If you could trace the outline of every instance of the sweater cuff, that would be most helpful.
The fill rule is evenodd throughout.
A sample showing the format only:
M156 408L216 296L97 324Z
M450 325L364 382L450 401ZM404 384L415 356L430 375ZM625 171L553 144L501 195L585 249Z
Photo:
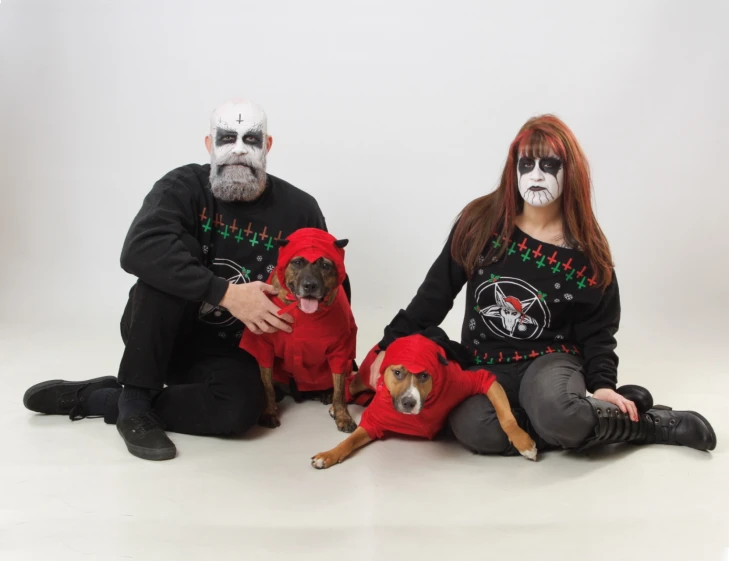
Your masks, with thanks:
M591 383L587 388L589 393L594 394L597 390L602 389L607 389L616 390L617 384L611 380L602 377L597 380Z
M207 293L203 299L205 302L213 306L217 306L224 296L229 286L229 282L221 277L214 276L211 282Z

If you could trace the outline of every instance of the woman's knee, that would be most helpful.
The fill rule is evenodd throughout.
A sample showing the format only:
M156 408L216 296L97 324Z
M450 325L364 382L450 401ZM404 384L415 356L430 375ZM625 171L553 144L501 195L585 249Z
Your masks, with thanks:
M535 405L529 413L529 418L534 429L544 440L553 445L565 448L575 448L581 445L594 428L596 422L586 399L575 394L556 398L546 398Z
M510 444L506 435L501 428L492 405L485 395L476 395L465 400L450 413L448 421L450 429L457 440L468 449L479 454L503 454L509 450Z
M582 362L579 358L568 355L556 354L537 358L524 375L521 386L519 399L528 416L531 423L537 433L550 444L566 448L578 447L594 425L594 419L589 405L585 397L585 387Z

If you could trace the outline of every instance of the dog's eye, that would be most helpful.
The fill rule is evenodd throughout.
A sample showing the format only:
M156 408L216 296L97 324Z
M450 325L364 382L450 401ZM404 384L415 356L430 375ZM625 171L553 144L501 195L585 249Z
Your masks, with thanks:
M320 265L320 267L326 271L327 271L332 268L331 264L327 263L326 261L322 261Z
M393 374L397 379L401 379L403 376L403 375L402 371L398 370L393 370Z
M299 258L293 260L289 263L295 267L299 267L303 266L303 260Z
M422 374L418 374L417 377L418 382L423 383L427 382L430 378L430 375L426 373L420 373Z

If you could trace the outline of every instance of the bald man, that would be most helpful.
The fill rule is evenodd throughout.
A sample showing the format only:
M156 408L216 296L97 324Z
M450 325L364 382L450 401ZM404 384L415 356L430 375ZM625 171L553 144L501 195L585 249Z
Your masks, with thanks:
M115 423L130 453L143 459L160 460L175 458L176 448L164 430L197 435L222 435L243 434L256 423L264 408L264 393L256 360L237 346L244 328L256 333L290 330L290 315L276 316L278 309L265 295L272 288L264 283L276 263L276 241L303 227L327 228L317 201L307 193L266 172L266 159L274 140L268 132L266 113L251 101L230 100L214 111L205 145L210 155L210 165L189 164L171 171L155 183L129 229L121 254L121 268L137 277L120 324L125 347L117 377L105 377L77 382L54 380L35 385L26 392L23 403L29 410L49 414L68 414L72 420L102 415L107 423ZM348 280L344 290L349 295Z

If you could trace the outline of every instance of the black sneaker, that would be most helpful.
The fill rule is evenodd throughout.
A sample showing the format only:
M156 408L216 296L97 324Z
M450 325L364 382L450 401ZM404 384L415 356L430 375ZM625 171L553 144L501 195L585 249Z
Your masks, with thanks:
M117 381L117 377L107 376L94 379L74 382L61 380L52 380L40 383L29 388L24 394L23 403L26 408L35 412L52 415L70 415L72 419L84 417L83 405L90 395L96 390L106 388L121 389L121 385Z
M172 459L176 454L176 448L173 442L169 439L164 431L164 425L161 419L152 411L148 411L133 416L117 423L117 428L131 454L143 459L156 461Z

